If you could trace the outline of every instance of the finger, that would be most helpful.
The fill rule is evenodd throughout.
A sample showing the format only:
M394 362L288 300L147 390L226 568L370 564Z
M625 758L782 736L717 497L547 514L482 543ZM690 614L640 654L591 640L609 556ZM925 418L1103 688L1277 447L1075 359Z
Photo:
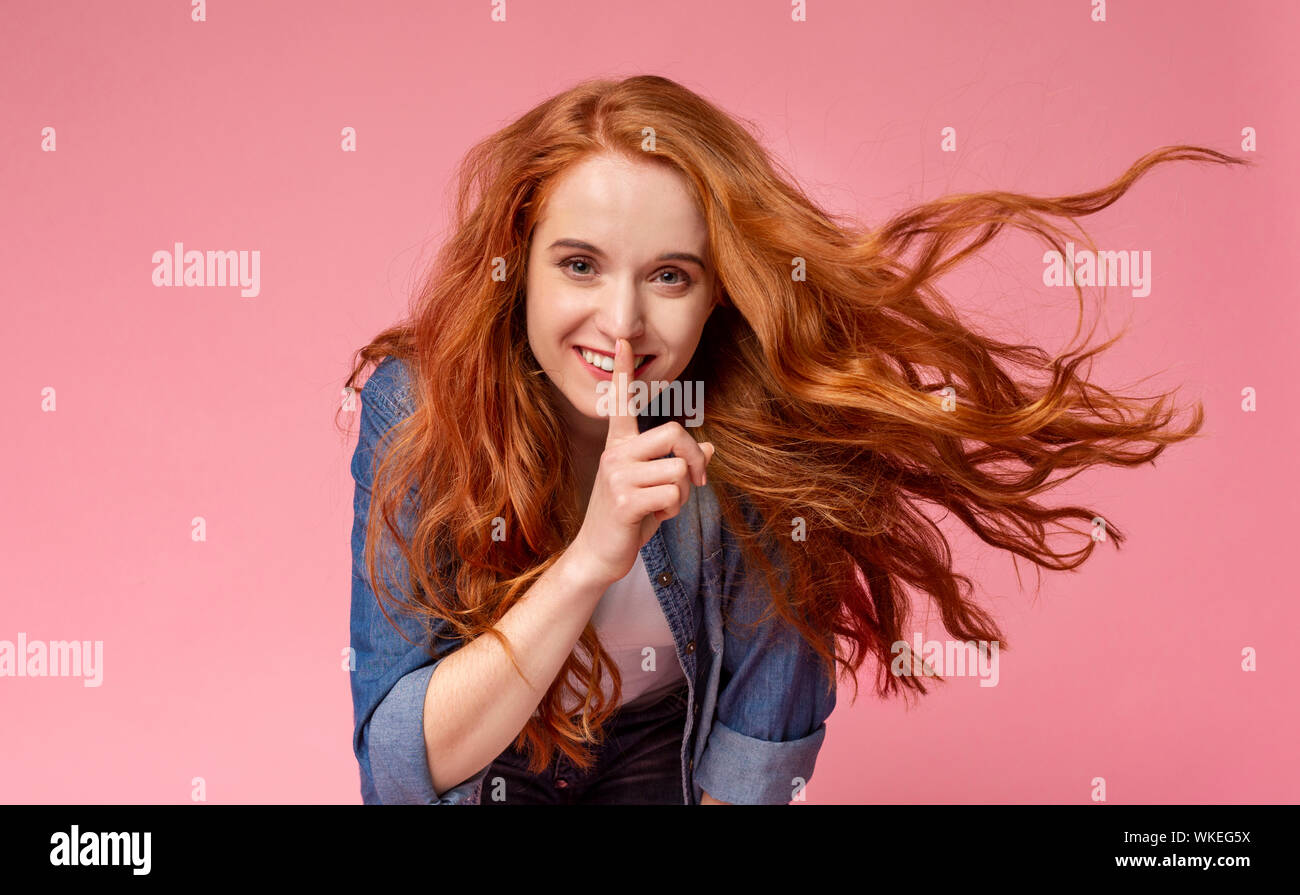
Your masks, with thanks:
M612 374L612 387L607 394L613 397L613 404L607 435L606 447L611 447L628 439L634 438L640 434L636 416L629 411L629 393L634 371L634 359L630 344L621 338L616 340L615 358Z
M652 513L658 521L676 514L681 496L679 485L674 484L666 484L637 490L626 506L626 518L630 520L639 520Z
M692 483L689 477L690 469L686 461L678 457L666 457L635 463L618 473L621 485L640 490L643 494L645 489L668 485L675 486L677 490L677 501L674 508L656 511L655 518L658 523L676 515L689 499L692 492Z
M651 429L641 435L636 441L631 443L631 458L645 460L660 457L670 452L675 456L686 460L690 468L692 481L698 486L704 483L707 459L704 451L680 423L673 421Z
M707 467L714 455L716 450L714 446L711 442L703 442L700 447L705 453L705 471L702 480L702 484L707 485Z
M617 474L621 484L637 488L642 488L672 483L690 484L688 477L690 471L689 466L684 459L676 457L664 457L657 459L634 463Z

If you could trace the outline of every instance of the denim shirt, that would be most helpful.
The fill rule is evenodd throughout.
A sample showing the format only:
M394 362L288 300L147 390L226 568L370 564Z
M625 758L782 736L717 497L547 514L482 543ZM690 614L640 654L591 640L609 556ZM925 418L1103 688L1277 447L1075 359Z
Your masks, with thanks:
M716 495L708 484L695 487L676 517L664 520L640 552L669 626L689 691L681 752L683 804L699 804L704 790L720 801L736 804L786 804L801 797L800 790L811 777L835 700L835 679L827 676L815 651L775 614L756 629L753 625L770 602L766 586L742 582L742 553L723 521ZM381 611L363 565L373 454L385 431L413 412L406 364L390 355L379 364L363 387L360 431L351 466L355 482L350 633L355 669L350 675L354 712L353 750L359 764L362 800L367 804L478 804L491 762L467 780L440 793L434 790L425 747L423 715L426 690L435 667L463 642L434 636L433 656L422 646L430 641L423 623L390 602L387 612L417 646L402 638ZM405 583L406 568L399 552L386 540L395 573L384 581ZM638 423L643 431L657 422L643 414ZM724 602L732 618L724 630Z

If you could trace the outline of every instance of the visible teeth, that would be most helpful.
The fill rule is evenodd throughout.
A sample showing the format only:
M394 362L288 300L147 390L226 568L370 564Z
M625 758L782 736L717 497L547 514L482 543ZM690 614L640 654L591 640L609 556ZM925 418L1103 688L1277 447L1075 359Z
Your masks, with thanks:
M614 367L614 360L612 356L602 354L594 352L583 347L581 350L582 355L587 362L607 372L612 372ZM639 367L648 355L639 355L634 357L634 368Z

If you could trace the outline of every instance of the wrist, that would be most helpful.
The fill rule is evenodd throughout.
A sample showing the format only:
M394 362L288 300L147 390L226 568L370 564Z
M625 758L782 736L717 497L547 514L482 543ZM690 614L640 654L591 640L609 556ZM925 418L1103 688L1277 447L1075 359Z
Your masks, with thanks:
M592 561L590 555L579 548L575 549L574 545L570 545L563 553L555 565L561 579L571 587L575 587L584 592L592 592L598 595L603 594L612 582L598 564Z

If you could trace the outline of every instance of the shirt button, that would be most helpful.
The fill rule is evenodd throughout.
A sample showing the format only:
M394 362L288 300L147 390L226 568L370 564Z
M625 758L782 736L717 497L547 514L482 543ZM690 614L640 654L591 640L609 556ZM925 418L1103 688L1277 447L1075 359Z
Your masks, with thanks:
M695 650L695 641L693 640L686 645L685 650L688 653L693 653Z
M673 577L670 572L664 571L658 577L658 582L662 585L668 585L672 583Z

